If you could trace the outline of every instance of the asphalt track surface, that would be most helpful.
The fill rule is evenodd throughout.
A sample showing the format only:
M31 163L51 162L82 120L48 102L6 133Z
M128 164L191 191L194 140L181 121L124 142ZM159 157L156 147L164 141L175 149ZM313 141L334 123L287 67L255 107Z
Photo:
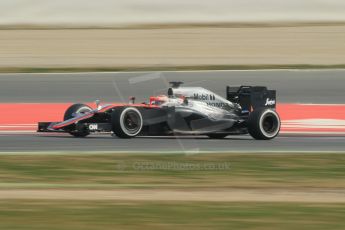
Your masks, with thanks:
M267 71L216 71L192 72L116 73L47 74L0 74L0 102L90 102L96 99L109 102L127 101L129 96L136 96L138 102L147 101L148 96L163 93L167 90L169 81L183 81L188 85L205 87L221 95L225 95L225 85L265 85L278 91L278 101L289 103L344 104L345 70L269 70ZM0 134L0 152L38 151L139 151L143 152L174 151L178 152L219 151L263 152L268 151L276 152L305 151L345 151L345 136L320 136L282 135L272 141L256 141L247 136L231 136L224 140L211 140L205 137L140 137L132 139L120 139L105 135L92 135L87 138L78 139L67 135L43 134Z
M217 152L271 152L318 151L345 151L345 137L338 137L292 136L282 136L270 141L257 141L248 136L239 136L229 137L223 140L212 140L202 136L198 137L139 137L131 139L121 139L107 135L92 135L86 138L75 138L68 135L24 134L8 135L0 134L0 152L52 151L56 152L63 151L104 151L127 152L131 151L152 153L151 152L196 152L212 151Z
M166 93L169 81L183 81L189 86L199 86L207 88L216 93L225 96L225 89L226 85L264 85L277 90L278 94L278 102L299 103L326 103L345 104L345 95L344 91L345 81L345 70L263 70L257 71L253 70L251 71L207 71L173 72L159 72L149 73L145 72L123 73L91 73L69 74L0 74L0 102L91 102L97 99L110 102L117 102L122 101L127 102L130 96L135 96L138 102L147 101L149 96Z

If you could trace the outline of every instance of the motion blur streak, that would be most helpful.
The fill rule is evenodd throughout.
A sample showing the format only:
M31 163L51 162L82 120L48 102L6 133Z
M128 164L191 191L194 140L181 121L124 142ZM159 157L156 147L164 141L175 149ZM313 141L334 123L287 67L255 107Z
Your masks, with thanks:
M345 134L345 104L334 105L330 104L278 104L277 109L282 121L282 133L312 133ZM36 131L38 121L62 121L64 112L72 103L2 103L0 106L0 111L3 111L0 120L0 131Z
M67 24L74 25L78 24L97 25L116 25L136 23L159 23L204 22L245 21L265 21L288 20L292 21L307 20L328 21L345 19L345 4L343 0L317 0L312 1L308 0L248 0L244 1L234 0L218 0L210 1L190 0L186 1L182 0L161 0L157 1L153 0L102 0L94 1L76 0L61 0L57 1L47 0L1 0L0 5L1 24Z

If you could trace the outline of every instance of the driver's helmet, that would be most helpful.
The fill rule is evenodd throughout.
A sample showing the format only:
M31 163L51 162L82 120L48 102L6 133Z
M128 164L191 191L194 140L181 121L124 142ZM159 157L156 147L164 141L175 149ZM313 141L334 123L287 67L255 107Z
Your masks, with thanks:
M165 95L160 95L158 96L154 96L150 97L150 105L157 105L157 106L161 105L166 102L168 101L168 97Z

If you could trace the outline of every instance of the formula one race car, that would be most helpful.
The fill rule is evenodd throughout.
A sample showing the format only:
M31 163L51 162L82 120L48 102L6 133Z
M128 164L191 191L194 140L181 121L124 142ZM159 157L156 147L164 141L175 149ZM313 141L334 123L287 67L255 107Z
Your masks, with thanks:
M168 90L167 95L154 96L150 97L149 103L136 104L134 96L129 104L111 104L101 105L97 100L95 110L84 104L74 104L67 109L64 115L64 121L60 122L39 122L38 127L38 132L65 132L77 137L85 137L94 132L107 132L112 133L121 138L131 138L137 136L155 136L178 135L184 134L189 135L206 135L211 138L220 139L229 135L250 134L254 139L265 140L271 139L277 136L280 130L280 118L275 110L276 100L276 91L268 89L262 86L247 86L231 87L227 86L226 93L226 99L202 87L181 87L182 82L170 82L171 86Z

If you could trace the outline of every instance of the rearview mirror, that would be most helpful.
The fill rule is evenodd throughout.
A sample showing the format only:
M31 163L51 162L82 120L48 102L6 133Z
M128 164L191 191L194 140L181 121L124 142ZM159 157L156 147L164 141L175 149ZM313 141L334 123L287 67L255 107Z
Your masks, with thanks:
M99 109L100 107L100 100L96 99L98 100L95 100L96 108Z

